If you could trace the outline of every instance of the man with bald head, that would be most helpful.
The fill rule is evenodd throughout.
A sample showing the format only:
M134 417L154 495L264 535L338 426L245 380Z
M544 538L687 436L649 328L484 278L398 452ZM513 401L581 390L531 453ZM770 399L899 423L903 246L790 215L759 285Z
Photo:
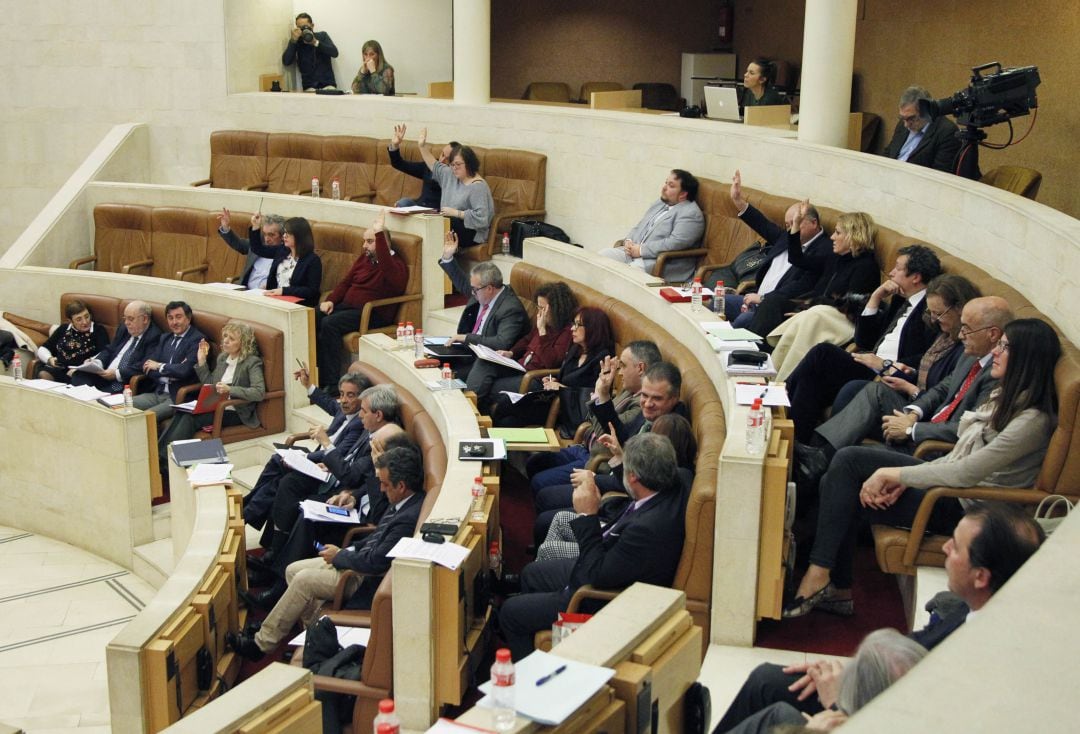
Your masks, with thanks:
M142 372L144 363L162 333L151 319L151 307L145 302L137 300L129 303L124 309L123 326L117 329L115 336L110 345L84 363L102 371L98 374L85 371L77 371L72 374L72 385L91 385L96 388L113 394L121 392L132 377Z
M769 220L743 197L740 171L735 170L730 191L730 198L738 213L739 218L769 243L764 262L757 271L756 292L743 295L728 295L724 297L725 315L734 326L750 328L759 305L766 299L782 299L786 301L804 296L812 291L820 273L800 267L789 261L788 232L799 211L799 203L793 204L785 214L784 229ZM799 236L804 259L816 261L832 256L831 242L821 226L816 208L810 206L799 224ZM765 335L778 324L754 326L758 334Z
M363 251L357 258L350 270L319 306L317 316L317 360L320 386L327 391L336 390L346 352L342 339L346 334L359 330L361 310L370 301L403 295L409 278L407 265L402 258L391 250L389 236L384 230L385 211L381 211L370 228L364 231ZM370 327L385 326L392 321L396 312L396 305L373 310Z
M998 381L991 377L989 367L993 350L1003 335L1005 325L1014 319L1007 300L995 295L968 300L961 314L960 337L964 346L964 353L948 377L915 398L910 404L905 404L906 397L881 382L871 382L844 408L816 429L810 446L796 442L796 473L800 480L815 483L824 473L832 457L840 448L856 445L866 438L884 439L889 447L910 453L918 442L926 440L957 441L960 416L987 401Z

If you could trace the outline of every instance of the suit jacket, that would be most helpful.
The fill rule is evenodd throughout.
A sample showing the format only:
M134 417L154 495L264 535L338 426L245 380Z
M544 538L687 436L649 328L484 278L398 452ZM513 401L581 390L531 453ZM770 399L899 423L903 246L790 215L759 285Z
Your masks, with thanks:
M623 446L633 436L640 432L642 426L645 422L645 416L638 410L628 422L623 423L620 413L616 412L613 400L601 403L590 402L589 408L594 418L606 429L609 423L613 424L620 442ZM689 420L689 412L684 403L679 401L671 412L681 415Z
M145 331L140 335L138 343L128 350L117 369L117 378L113 392L118 392L134 375L141 374L143 364L162 333L152 321ZM123 348L130 336L126 328L118 328L113 340L107 347L94 357L106 368Z
M423 491L407 497L401 508L395 511L388 510L381 518L375 531L353 545L338 552L333 560L333 566L341 570L352 570L365 576L358 589L346 604L348 608L369 608L375 591L392 562L386 555L401 538L412 535L415 531L424 497Z
M909 366L918 365L923 355L936 338L936 327L927 326L922 317L926 307L925 296L912 308L901 333L899 343L898 360ZM860 349L876 351L882 340L891 330L899 319L908 298L899 295L892 298L888 308L879 308L876 314L864 316L860 314L856 321L855 342Z
M504 290L491 307L491 312L487 317L480 334L471 333L479 315L480 305L473 296L468 303L457 325L457 333L466 335L465 344L480 344L496 350L509 350L523 336L528 332L531 326L526 310L517 296L509 285L504 285ZM440 264L448 274L456 270L463 275L463 271L455 261ZM463 279L466 286L461 292L469 293L468 277Z
M160 370L152 370L146 374L155 382L155 390L160 384L159 380L162 376L170 379L166 386L174 404L180 387L196 382L195 369L198 345L205 336L192 325L181 339L175 350L172 346L174 336L171 332L161 334L153 348L148 354L146 358L162 363Z
M230 399L237 399L251 401L234 406L237 414L243 424L251 428L257 428L260 424L257 412L257 405L265 398L265 381L261 356L251 355L237 363L230 386ZM196 363L195 371L199 379L205 384L215 384L220 381L227 368L227 356L223 353L218 356L214 371L210 371L207 366Z
M938 117L928 123L921 141L908 157L907 162L954 174L955 160L962 144L956 136L958 129L955 123L945 117ZM891 140L883 153L887 157L897 159L904 144L908 138L909 132L904 126L902 122L898 122Z
M953 443L957 441L960 417L965 411L974 409L988 400L991 392L1000 382L991 376L991 367L989 363L980 370L975 379L947 421L940 423L931 423L933 415L952 401L962 386L975 360L972 356L964 355L959 360L950 375L919 396L912 404L922 409L922 418L915 428L913 437L916 441L933 440L947 441Z
M682 550L685 533L685 520L681 492L671 491L656 495L642 507L613 524L608 535L604 538L598 515L582 515L571 521L570 525L581 552L571 572L569 590L588 584L604 589L620 589L638 581L668 587L673 581Z
M370 436L366 430L362 430L347 451L337 447L332 451L323 452L320 458L336 481L333 486L333 492L343 488L357 488L363 486L367 480L375 474L373 462L371 457ZM354 419L355 423L360 423L359 419Z
M313 88L317 89L327 86L336 86L336 82L331 59L337 57L339 52L327 32L314 31L314 35L320 45L307 44L301 39L297 41L290 40L282 56L282 65L288 66L295 62L299 68L304 89Z
M400 150L392 150L388 148L390 163L393 168L415 178L420 178L422 182L422 188L420 196L415 200L416 205L438 209L441 201L441 187L438 181L434 179L431 169L425 163L405 160L401 155Z
M966 606L937 621L932 622L922 629L911 633L909 637L929 651L939 644L964 623L970 610Z
M223 233L218 228L218 234L230 248L247 256L239 281L242 284L246 287L251 287L248 281L253 267L256 262L260 257L251 249L249 240L238 237L231 229Z
M321 291L322 263L318 255L314 251L299 258L291 276L290 285L283 288L283 295L299 297L303 305L313 308L317 307ZM279 288L277 271L279 264L290 255L287 247L268 247L263 244L260 230L254 228L250 232L249 247L259 256L273 259L267 283L267 291Z
M705 230L704 216L696 202L685 200L677 203L648 230L649 224L667 205L658 199L625 238L641 245L641 254L646 272L652 273L659 255L664 252L691 249L698 245ZM670 262L660 275L667 281L679 282L688 280L694 271L696 262L691 257Z
M832 255L828 234L824 230L813 240L803 253L801 243L796 245L802 255L800 264L789 256L791 266L768 296L789 299L800 297L810 292L813 288L819 275ZM765 262L757 270L756 283L760 287L773 261L781 254L789 251L789 232L771 221L752 205L748 205L747 209L740 215L740 219L770 244L766 254Z
M338 431L348 418L342 409L339 402L328 395L321 389L316 387L309 396L309 401L333 417L326 433L331 436ZM360 420L358 415L354 414L344 432L333 444L343 453L348 453L353 446L365 431L363 424ZM315 463L323 462L325 454L321 448L308 453L308 458Z

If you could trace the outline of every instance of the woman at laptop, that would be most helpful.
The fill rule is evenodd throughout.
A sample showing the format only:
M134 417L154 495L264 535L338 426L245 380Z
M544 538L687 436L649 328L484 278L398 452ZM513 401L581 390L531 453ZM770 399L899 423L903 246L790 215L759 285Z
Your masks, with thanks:
M254 429L260 425L256 409L265 396L263 363L259 355L252 328L246 324L230 320L222 329L221 350L212 373L208 364L209 345L204 339L199 343L195 372L204 385L211 386L220 399L228 401L222 415L222 427L242 424ZM166 459L166 449L170 442L193 438L200 429L213 423L216 410L200 413L177 413L168 428L159 439L159 457L164 466Z
M787 104L785 95L773 87L776 72L774 63L767 59L759 57L749 63L743 78L744 90L741 101L742 107L776 105Z

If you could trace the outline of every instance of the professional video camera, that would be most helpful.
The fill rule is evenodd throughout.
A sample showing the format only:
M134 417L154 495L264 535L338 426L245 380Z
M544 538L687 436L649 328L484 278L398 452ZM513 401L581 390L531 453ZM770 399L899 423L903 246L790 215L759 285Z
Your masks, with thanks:
M1035 89L1041 82L1037 66L1028 66L1003 70L999 61L972 68L972 76L970 86L947 98L934 101L919 100L920 115L932 117L943 115L954 115L958 124L978 128L986 127L1019 116L1028 114L1029 110L1038 106ZM986 70L994 70L993 73L983 74Z

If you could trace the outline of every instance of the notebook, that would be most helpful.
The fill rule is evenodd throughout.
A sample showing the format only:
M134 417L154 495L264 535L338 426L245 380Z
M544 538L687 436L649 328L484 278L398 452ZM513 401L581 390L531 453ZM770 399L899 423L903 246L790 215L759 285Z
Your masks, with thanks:
M737 122L741 122L738 93L734 87L726 86L705 86L704 91L706 107L706 117L710 119Z

